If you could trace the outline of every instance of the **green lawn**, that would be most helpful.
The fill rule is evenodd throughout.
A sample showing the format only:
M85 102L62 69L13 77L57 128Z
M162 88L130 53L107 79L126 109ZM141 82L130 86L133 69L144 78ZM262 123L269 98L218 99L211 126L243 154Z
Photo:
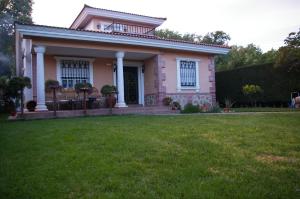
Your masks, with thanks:
M300 110L298 107L297 109L293 108L294 109L290 108L284 108L262 107L249 107L247 108L232 108L232 111L237 112L300 112Z
M174 198L300 198L300 113L270 113L272 114L230 115L190 115L168 116L116 116L45 120L10 122L0 121L0 198L8 199L13 198L29 199L43 198Z

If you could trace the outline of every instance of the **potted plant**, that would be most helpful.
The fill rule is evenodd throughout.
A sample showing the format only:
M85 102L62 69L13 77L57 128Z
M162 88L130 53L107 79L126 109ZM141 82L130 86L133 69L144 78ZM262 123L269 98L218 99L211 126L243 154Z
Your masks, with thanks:
M50 91L54 92L53 93L53 104L54 116L56 116L56 110L57 104L56 91L61 89L62 87L60 86L58 81L56 80L47 80L45 83L45 88L47 92Z
M17 103L19 99L21 102L21 114L23 117L24 109L24 104L23 95L24 88L31 88L31 81L29 77L14 77L9 80L7 90L8 88L8 95L12 98L16 99L16 103Z
M78 93L83 92L84 96L83 100L83 104L84 114L86 114L86 95L87 93L90 94L92 93L92 85L89 83L79 83L75 84L75 91Z
M174 110L181 110L181 106L179 102L175 101L171 103L171 109Z
M167 97L163 98L163 105L167 106L171 105L172 102L172 98L170 97Z
M108 107L108 108L112 108L114 107L116 103L116 99L115 95L117 92L117 88L113 85L104 85L101 89L101 93L105 98L106 96L106 103Z
M224 103L225 101L225 105L224 112L229 112L235 102L232 102L231 99L227 98L225 98Z
M32 100L31 100L26 103L26 107L29 112L34 112L37 105L36 101Z

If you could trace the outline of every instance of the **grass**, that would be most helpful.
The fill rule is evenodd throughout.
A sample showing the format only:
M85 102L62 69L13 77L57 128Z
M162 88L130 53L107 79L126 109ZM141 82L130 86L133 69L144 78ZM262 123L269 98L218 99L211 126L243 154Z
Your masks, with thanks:
M233 108L231 109L235 112L299 112L300 110L300 109L284 108L268 107L249 107L247 108Z
M244 115L191 115L169 116L116 116L10 122L0 121L0 198L8 199L13 198L130 198L300 198L300 113L270 113L272 114Z

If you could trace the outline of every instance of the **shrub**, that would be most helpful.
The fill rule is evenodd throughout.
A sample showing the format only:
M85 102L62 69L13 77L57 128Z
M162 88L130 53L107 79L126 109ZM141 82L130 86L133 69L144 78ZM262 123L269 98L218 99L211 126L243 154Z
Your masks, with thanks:
M300 91L300 81L299 74L293 73L288 72L285 67L279 67L275 68L272 64L258 64L260 65L255 65L231 70L216 72L216 91L217 101L222 101L223 103L224 98L229 97L237 102L233 105L236 107L245 106L243 107L249 106L253 103L251 102L248 97L244 95L241 89L244 85L249 84L259 85L264 91L257 99L257 104L261 104L263 106L271 106L269 107L278 106L287 106L290 101L291 97L291 92L296 91Z
M76 83L75 85L75 89L76 93L79 93L83 91L80 89L86 88L89 90L87 92L90 94L92 91L92 85L89 83Z
M108 96L112 94L117 93L117 88L113 85L104 85L101 89L101 94L104 96Z
M188 103L184 106L184 110L183 108L182 113L196 113L200 112L199 106L197 105L193 105L192 103Z
M171 97L166 97L164 98L163 99L163 105L167 106L171 105L172 99Z
M256 101L259 95L263 93L263 91L259 85L249 84L247 84L242 87L242 91L244 95L249 97L250 100L254 105L256 108Z
M45 82L45 88L46 92L51 92L53 88L54 89L59 89L60 87L59 82L56 80L50 80L52 79L48 80Z
M233 106L235 102L234 102L229 98L225 98L224 103L225 104L225 108L232 108L232 106Z
M217 105L211 106L211 108L207 111L210 113L220 113L221 112L221 108L220 108L219 104L215 104Z
M36 101L32 100L28 101L26 104L26 108L29 109L27 110L31 112L35 111L35 108L37 105Z

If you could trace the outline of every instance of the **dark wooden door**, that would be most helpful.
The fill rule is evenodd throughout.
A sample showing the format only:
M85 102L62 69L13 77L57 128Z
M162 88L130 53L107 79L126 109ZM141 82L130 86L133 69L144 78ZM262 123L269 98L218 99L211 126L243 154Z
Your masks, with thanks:
M124 95L126 104L138 104L138 68L136 67L124 67Z

